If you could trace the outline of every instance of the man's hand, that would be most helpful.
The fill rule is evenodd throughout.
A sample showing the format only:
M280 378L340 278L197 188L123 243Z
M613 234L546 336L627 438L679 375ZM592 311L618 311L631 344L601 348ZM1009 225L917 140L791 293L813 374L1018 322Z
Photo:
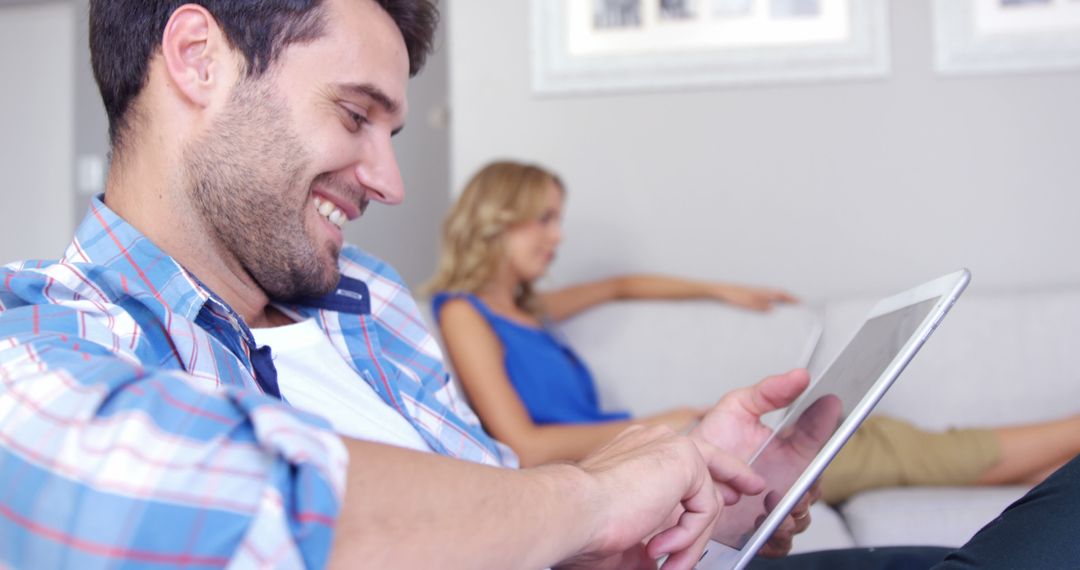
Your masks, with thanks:
M557 570L657 570L657 561L648 554L644 543L638 543L627 550L604 558L589 556L578 558L556 566Z
M696 441L705 442L747 462L772 433L771 429L760 422L761 415L787 406L799 396L809 383L809 375L804 369L797 369L780 375L770 376L752 386L729 392L705 415L700 423L691 430L690 437Z
M826 396L816 401L802 413L794 426L772 439L755 462L755 467L766 476L767 487L781 492L771 492L760 499L747 499L738 504L721 518L714 531L714 538L728 544L739 542L762 520L761 511L769 512L831 435L842 412L839 400L834 396ZM805 370L795 370L786 374L770 377L751 387L733 391L724 397L691 433L695 441L706 441L747 461L772 435L772 430L761 423L760 418L764 414L790 405L808 385L809 378ZM762 553L781 556L790 549L793 536L807 528L810 521L807 511L817 492L813 488L779 527ZM718 488L723 489L724 485L718 482Z
M772 439L754 462L755 469L765 476L768 488L775 490L767 494L764 507L770 513L780 498L794 483L828 440L839 423L842 412L842 403L834 394L819 395L808 407L801 411L795 423L779 433ZM761 552L763 556L777 557L785 555L790 551L794 536L808 528L810 523L809 506L820 498L821 492L816 482L775 531Z
M818 501L822 495L819 486L816 482L775 531L767 543L757 552L760 556L775 558L784 556L792 549L794 536L806 530L811 525L811 519L809 511L810 506ZM768 510L774 509L776 498L772 500L772 505L767 499L766 506Z
M697 444L665 427L635 426L627 430L578 464L590 479L587 495L593 501L597 533L590 538L582 554L567 562L566 567L610 568L612 561L642 560L640 547L645 540L645 554L652 560L669 553L663 568L690 569L697 562L709 538L720 507L718 488L712 484L714 478L736 494L761 492L764 482L741 461L707 444Z

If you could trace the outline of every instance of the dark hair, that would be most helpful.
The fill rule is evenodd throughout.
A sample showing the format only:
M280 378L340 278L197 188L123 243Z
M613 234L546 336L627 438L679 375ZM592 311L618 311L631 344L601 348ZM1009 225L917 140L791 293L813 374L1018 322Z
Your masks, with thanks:
M90 45L93 70L109 120L109 134L112 145L116 151L131 120L131 106L147 81L149 60L159 47L166 23L176 8L187 3L199 4L212 13L232 47L244 53L247 77L255 78L264 74L290 44L315 41L323 34L325 23L321 0L90 0ZM410 75L415 75L422 67L431 48L439 16L434 0L374 0L390 15L403 35L409 56Z

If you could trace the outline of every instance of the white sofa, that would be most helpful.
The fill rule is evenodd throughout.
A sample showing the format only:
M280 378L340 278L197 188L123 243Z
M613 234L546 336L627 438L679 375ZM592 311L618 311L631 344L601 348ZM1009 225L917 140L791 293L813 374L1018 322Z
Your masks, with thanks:
M645 414L681 404L707 404L727 391L802 362L808 338L820 323L824 331L810 372L828 363L854 332L877 298L838 299L818 306L783 307L765 316L706 302L625 302L601 307L565 323L561 330L590 366L596 376L604 406ZM974 286L962 298L877 409L927 428L989 426L1040 420L1080 413L1080 368L1076 367L1080 333L1080 290L1039 291L982 295ZM853 546L920 545L958 546L1026 490L1020 486L987 488L895 488L860 493L836 510L817 504L811 529L796 540L796 551Z

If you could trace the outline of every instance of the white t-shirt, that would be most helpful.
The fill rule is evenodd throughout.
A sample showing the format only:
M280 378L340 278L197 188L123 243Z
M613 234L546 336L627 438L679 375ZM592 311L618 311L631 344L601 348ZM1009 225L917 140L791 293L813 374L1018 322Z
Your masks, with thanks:
M252 330L257 344L270 346L277 371L279 388L286 401L298 408L318 415L328 420L337 433L349 437L424 451L432 451L412 424L386 403L380 397L349 365L312 318L290 325Z

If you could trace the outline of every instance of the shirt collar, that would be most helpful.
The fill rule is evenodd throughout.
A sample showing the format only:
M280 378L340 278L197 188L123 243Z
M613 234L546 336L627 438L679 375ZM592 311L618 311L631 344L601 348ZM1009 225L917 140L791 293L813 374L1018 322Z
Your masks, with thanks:
M75 263L82 262L102 266L117 273L146 289L173 312L193 321L208 301L212 298L212 294L175 260L134 227L105 205L102 194L92 198L89 208L63 258L64 262Z
M365 315L371 313L371 303L369 291L367 284L360 280L352 278L342 274L338 284L333 291L321 297L306 297L295 301L291 304L301 307L332 310L338 312Z

